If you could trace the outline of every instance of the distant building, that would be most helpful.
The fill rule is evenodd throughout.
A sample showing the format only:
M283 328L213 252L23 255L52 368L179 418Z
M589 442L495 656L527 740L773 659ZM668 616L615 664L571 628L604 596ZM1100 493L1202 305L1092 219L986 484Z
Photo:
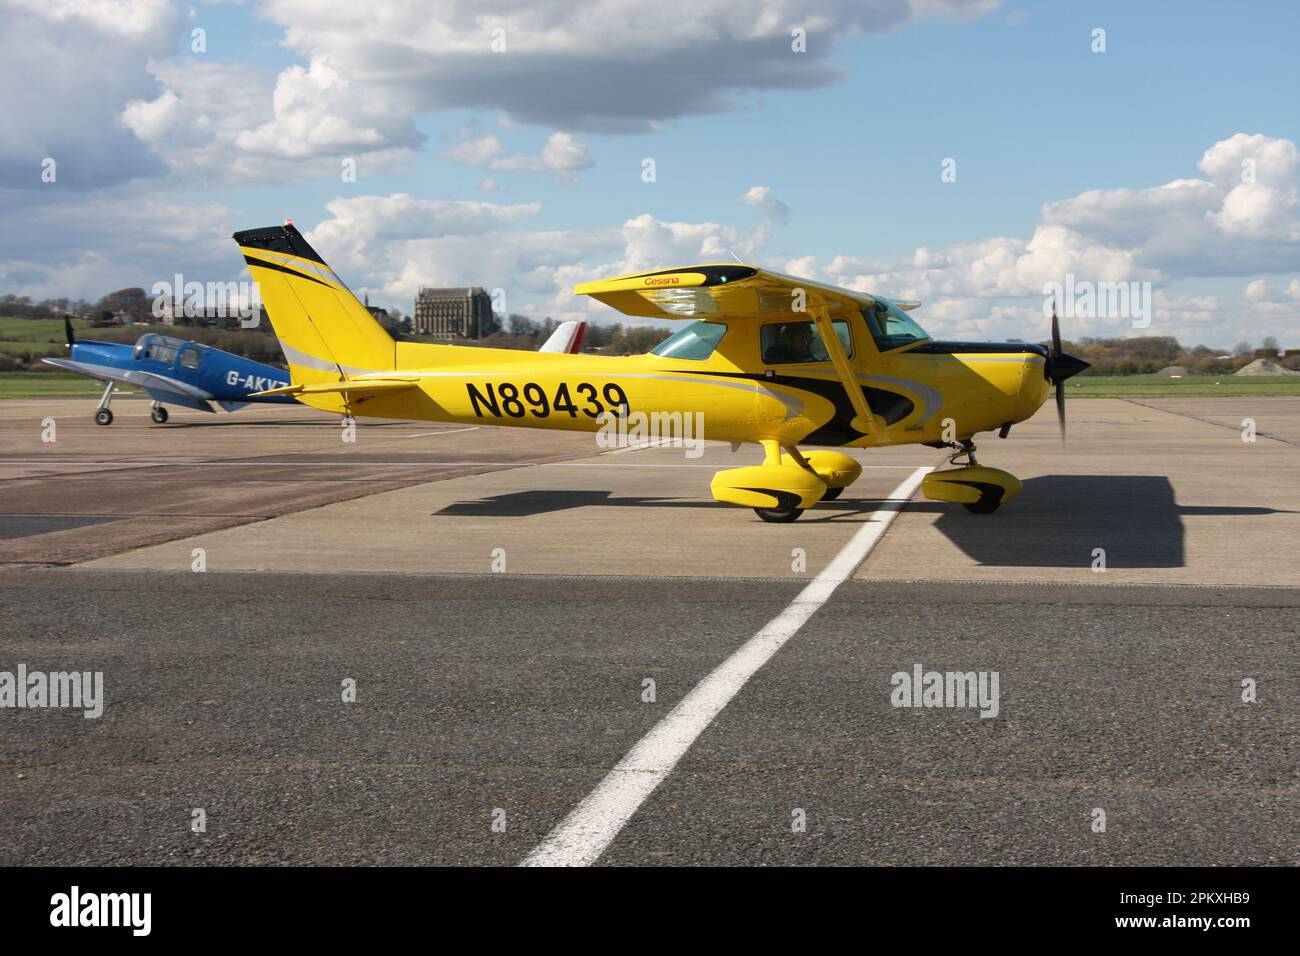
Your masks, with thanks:
M390 317L389 311L383 307L373 306L369 305L368 293L366 293L364 299L364 306L369 313L378 321L382 324L386 322Z
M454 338L479 338L493 327L491 298L482 287L461 288L421 288L417 296L414 313L414 334Z
M163 294L159 299L156 307L149 315L141 316L139 320L151 323L159 322L165 325L217 326L226 320L238 320L242 323L251 317L251 312L242 311L237 303L230 302L223 304L206 304L200 305L194 300L179 300L168 294ZM259 324L266 319L265 308L259 304Z

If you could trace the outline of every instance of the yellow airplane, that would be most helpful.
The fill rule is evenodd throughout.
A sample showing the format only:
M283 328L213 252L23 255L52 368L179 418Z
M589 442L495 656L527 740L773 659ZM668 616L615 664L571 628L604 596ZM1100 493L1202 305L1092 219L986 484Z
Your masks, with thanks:
M1064 381L1089 365L1063 353L1053 310L1053 345L936 342L907 314L920 303L893 301L739 264L699 265L621 276L583 284L574 289L631 316L689 322L648 354L622 357L536 352L394 341L290 223L288 225L235 233L289 364L292 385L259 393L291 395L306 405L347 415L596 432L620 421L668 425L703 420L709 439L763 446L763 464L718 471L710 486L716 500L753 508L763 521L790 522L819 501L834 499L861 474L855 459L837 450L800 451L800 446L863 447L915 444L954 449L949 468L930 473L921 490L930 499L961 503L971 512L990 513L1022 490L1014 475L976 464L973 436L990 430L1005 438L1011 426L1035 414L1053 385L1064 438Z

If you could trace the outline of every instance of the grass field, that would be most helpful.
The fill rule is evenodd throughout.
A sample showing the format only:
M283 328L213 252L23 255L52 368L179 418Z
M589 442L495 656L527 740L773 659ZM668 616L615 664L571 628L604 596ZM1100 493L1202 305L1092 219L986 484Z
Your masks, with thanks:
M0 316L0 338L9 341L44 342L64 343L65 338L63 319L30 319L7 316ZM76 331L91 327L88 320L73 319L73 324Z
M34 353L52 355L62 355L65 342L65 331L62 319L27 319L0 315L0 351L12 354ZM91 328L90 322L85 320L73 320L74 329L78 334Z
M103 384L87 377L66 372L0 372L0 398L60 397L97 396L102 390Z
M1131 375L1127 376L1078 376L1067 383L1067 397L1160 397L1229 396L1300 396L1300 376L1245 376L1225 375L1221 376L1201 375L1182 378L1172 378L1153 375Z

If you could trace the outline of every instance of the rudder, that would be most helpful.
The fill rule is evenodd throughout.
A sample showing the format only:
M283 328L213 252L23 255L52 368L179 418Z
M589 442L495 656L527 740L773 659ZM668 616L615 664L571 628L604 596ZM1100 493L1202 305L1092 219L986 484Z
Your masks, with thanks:
M396 342L305 240L292 223L281 226L241 231L233 235L255 280L290 369L294 384L312 384L336 381L345 376L395 369Z

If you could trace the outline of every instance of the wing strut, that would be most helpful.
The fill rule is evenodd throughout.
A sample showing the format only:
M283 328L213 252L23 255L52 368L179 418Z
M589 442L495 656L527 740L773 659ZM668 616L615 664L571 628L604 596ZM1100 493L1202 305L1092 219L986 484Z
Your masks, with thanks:
M835 331L828 309L823 306L810 308L809 313L812 317L820 334L829 356L856 414L851 426L861 432L874 436L881 430L882 420L872 412L863 390L857 380L850 362Z

